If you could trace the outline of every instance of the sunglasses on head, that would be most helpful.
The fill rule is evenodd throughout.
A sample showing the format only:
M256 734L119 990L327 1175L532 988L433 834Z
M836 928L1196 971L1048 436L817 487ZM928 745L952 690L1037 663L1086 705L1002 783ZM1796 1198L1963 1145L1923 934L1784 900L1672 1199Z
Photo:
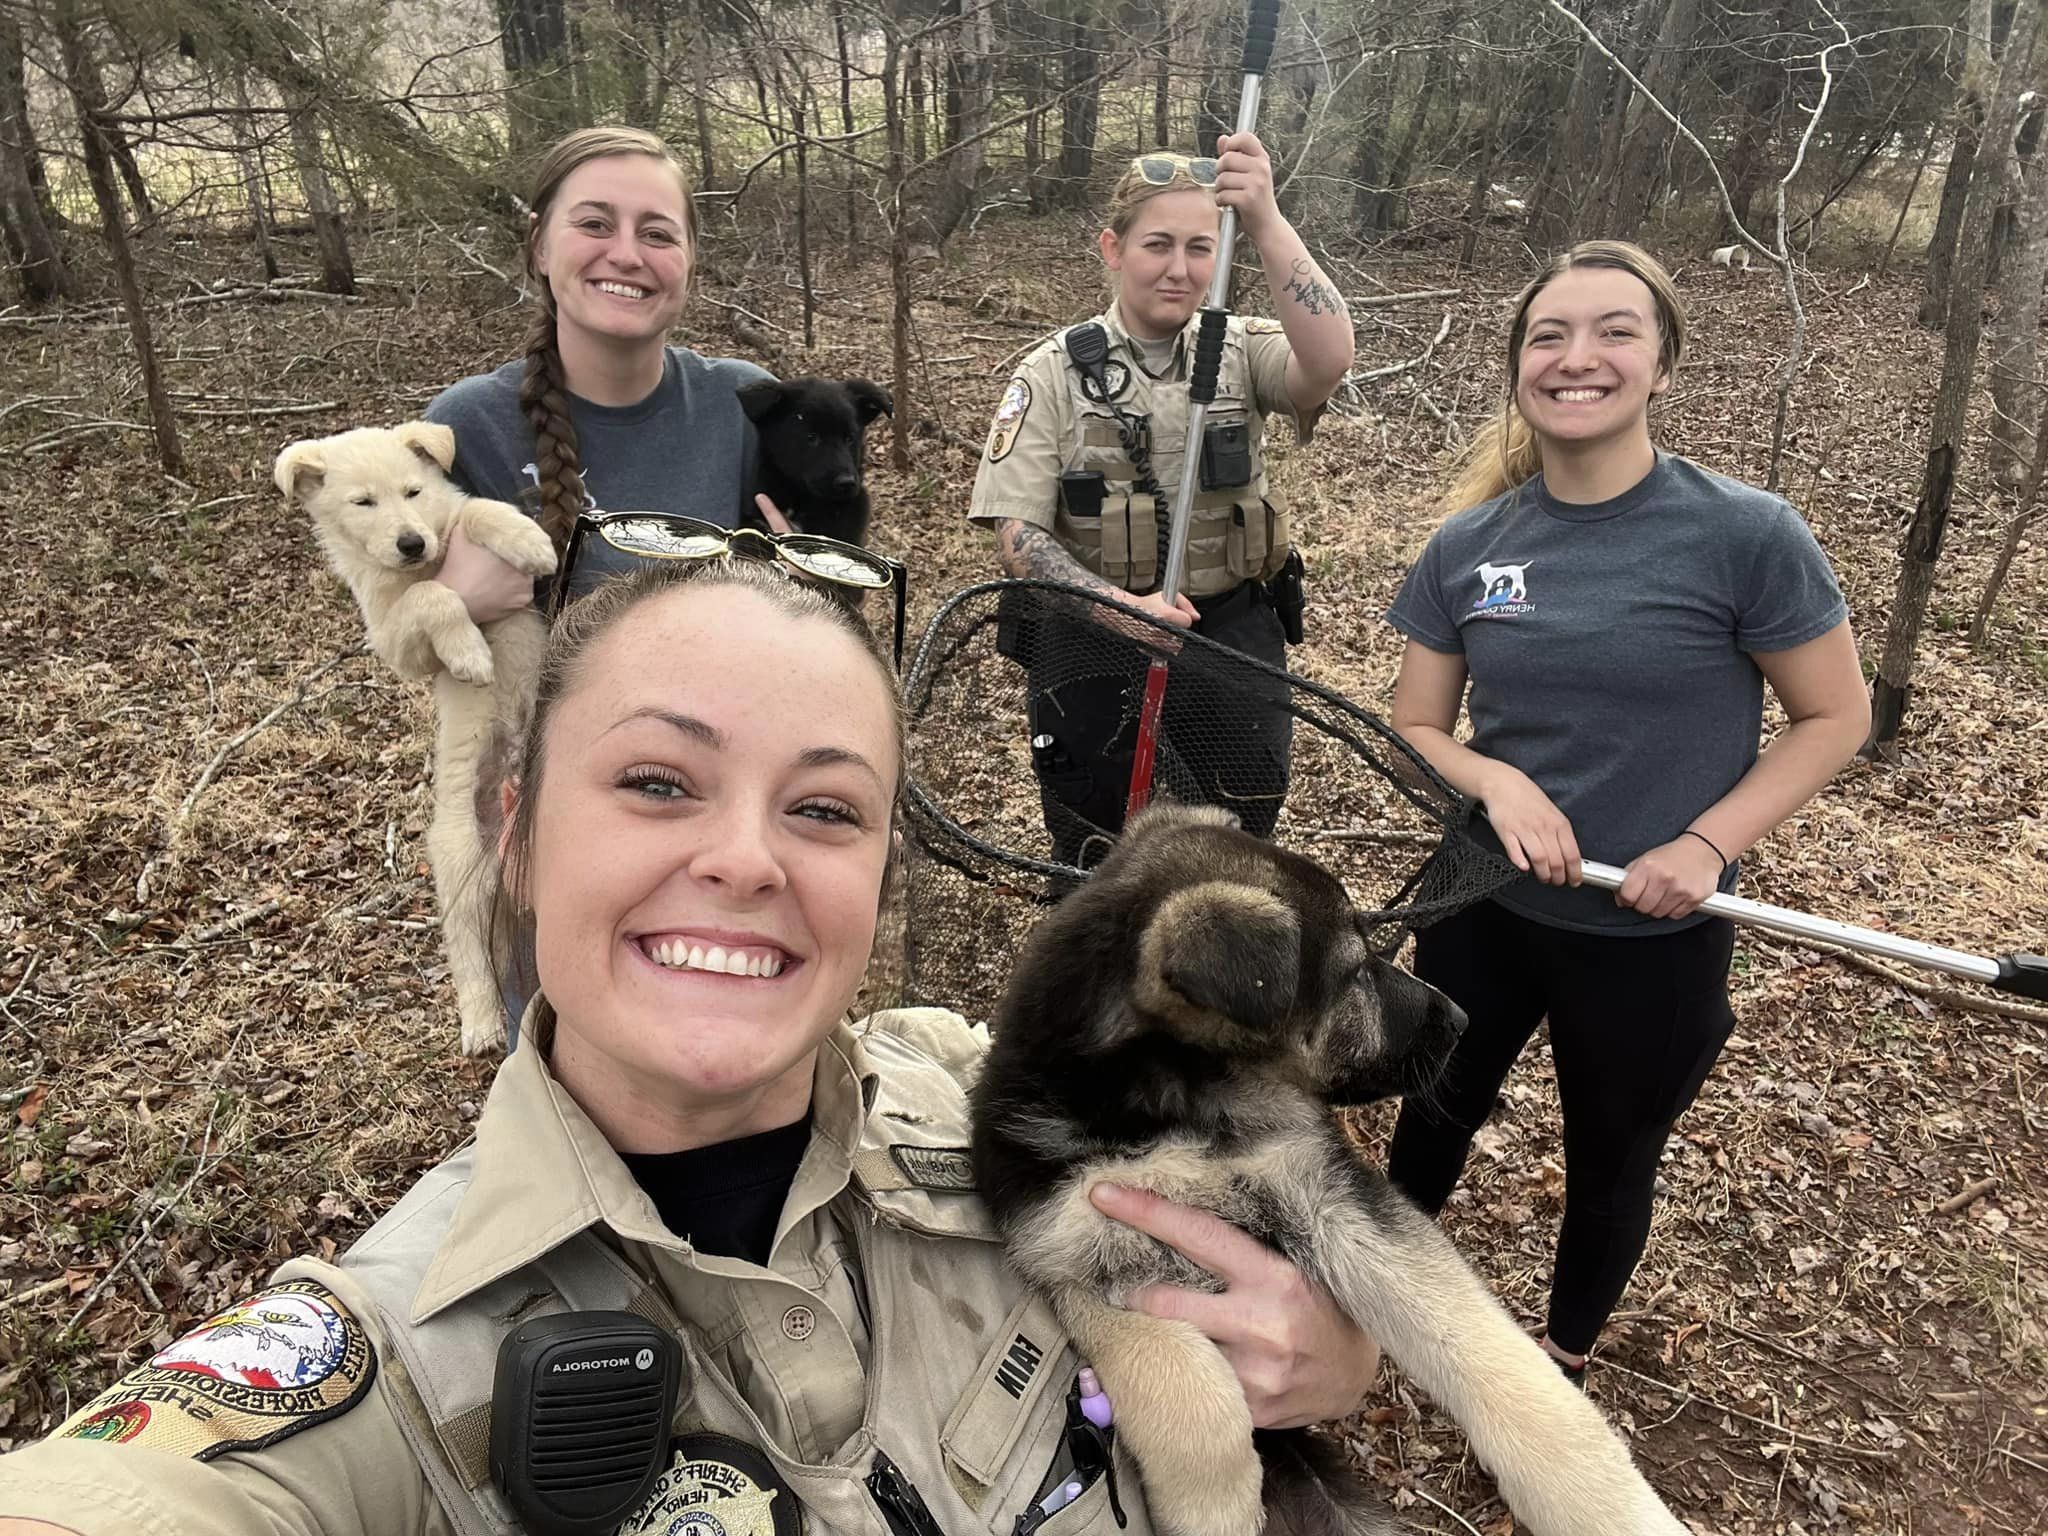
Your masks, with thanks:
M1216 183L1218 161L1212 157L1191 157L1176 153L1164 152L1137 157L1133 162L1147 184L1155 186L1169 186L1178 174L1201 186L1210 187Z
M785 565L796 577L818 583L834 594L850 597L891 588L895 598L893 656L900 673L907 604L907 571L902 562L838 540L801 533L777 534L750 528L726 528L697 518L657 512L630 511L579 514L555 581L548 616L551 623L566 605L575 567L585 539L593 533L619 552L644 559L699 561L727 558L752 558Z

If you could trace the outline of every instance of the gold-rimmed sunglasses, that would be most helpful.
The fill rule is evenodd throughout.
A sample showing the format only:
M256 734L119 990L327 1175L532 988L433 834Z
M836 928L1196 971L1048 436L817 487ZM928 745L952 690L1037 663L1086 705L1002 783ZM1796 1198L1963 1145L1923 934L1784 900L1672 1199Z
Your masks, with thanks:
M658 512L586 512L578 516L553 587L548 616L551 623L567 603L577 562L586 537L594 534L625 555L648 559L698 561L732 557L783 563L796 575L848 595L891 589L894 595L893 657L900 673L906 618L908 573L903 563L859 546L820 536L800 533L778 534L750 528L726 528L697 518Z
M1214 157L1193 157L1171 152L1161 152L1137 157L1132 163L1149 186L1169 186L1177 175L1183 175L1200 186L1213 187L1217 179L1218 163Z

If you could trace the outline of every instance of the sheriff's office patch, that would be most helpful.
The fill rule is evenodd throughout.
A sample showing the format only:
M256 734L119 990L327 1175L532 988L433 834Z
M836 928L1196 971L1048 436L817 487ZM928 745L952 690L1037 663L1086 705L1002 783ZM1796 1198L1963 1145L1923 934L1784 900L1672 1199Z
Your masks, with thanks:
M363 1327L333 1293L316 1281L293 1281L268 1288L205 1321L86 1404L55 1432L59 1437L142 1445L203 1461L234 1451L259 1449L348 1410L360 1400L374 1380L377 1358Z
M1094 379L1085 373L1081 377L1081 388L1085 397L1096 404L1106 404L1121 397L1125 392L1130 380L1130 371L1127 365L1119 360L1110 360L1104 364L1102 385L1098 386Z
M1021 376L1010 381L995 413L987 446L987 458L990 463L1000 462L1013 447L1018 431L1031 403L1031 390L1028 382Z
M888 1148L892 1158L907 1178L918 1187L929 1190L956 1192L972 1191L977 1187L968 1148L931 1147L906 1144L893 1144Z
M1285 328L1279 320L1267 317L1253 317L1245 319L1244 328L1246 333L1255 335L1283 333Z
M801 1536L803 1524L795 1495L761 1451L735 1438L707 1432L681 1435L672 1442L673 1460L638 1511L618 1528L616 1536Z

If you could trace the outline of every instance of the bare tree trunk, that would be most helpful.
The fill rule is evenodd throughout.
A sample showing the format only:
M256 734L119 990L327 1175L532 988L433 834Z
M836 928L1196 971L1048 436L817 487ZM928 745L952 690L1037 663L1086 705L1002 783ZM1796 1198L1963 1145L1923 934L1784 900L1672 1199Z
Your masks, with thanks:
M55 22L67 89L73 101L81 136L83 158L133 342L152 421L160 463L167 474L181 476L186 473L175 417L161 374L149 318L141 292L110 151L102 127L103 100L100 77L77 16L74 0L62 0Z
M1094 32L1081 20L1070 22L1069 46L1065 61L1065 81L1068 91L1064 102L1057 200L1061 206L1076 207L1086 204L1097 139L1101 93L1100 60Z
M1934 581L1951 506L1982 322L1981 298L1992 217L2001 194L2003 162L2013 146L2022 86L2030 78L2038 31L2039 0L2017 0L2005 55L1966 204L1953 270L1953 294L1948 309L1943 371L1934 409L1922 487L1907 533L1873 696L1873 731L1865 754L1885 752L1895 745L1909 702L1917 640Z
M959 104L954 145L946 157L928 216L935 242L944 245L968 214L986 157L986 133L992 118L996 47L993 7L976 2L967 13L954 33L954 55L948 72L955 82Z
M1990 426L1993 477L2001 484L2016 485L2035 454L2027 440L2028 424L2036 417L2038 332L2042 307L2044 278L2048 278L2048 152L2037 151L2025 159L2011 223L2017 249L2004 260L1999 282L1999 301L1991 338L1989 380L1994 409Z
M1968 637L1972 649L1981 649L1987 639L1989 625L1999 596L2020 546L2040 511L2040 498L2044 469L2048 469L2048 452L2043 452L2043 445L2048 443L2048 398L2044 398L2043 408L2035 429L2032 455L2024 484L2018 496L2014 514L2008 521L2000 550L1979 599Z
M1465 213L1465 233L1456 268L1461 272L1469 270L1475 260L1479 235L1486 218L1492 177L1499 155L1503 111L1502 90L1487 92L1490 97L1486 123L1475 146L1474 171ZM1483 65L1473 74L1483 92L1486 82L1498 72Z
M1353 220L1362 228L1374 228L1386 182L1386 166L1392 103L1397 97L1402 55L1373 60L1360 71L1363 105L1351 166ZM1392 34L1384 22L1375 32L1371 45L1375 53L1386 53Z
M901 0L892 0L883 72L887 157L886 169L891 240L890 261L892 296L892 386L894 409L892 414L891 463L898 471L910 467L909 426L912 413L909 333L912 321L912 297L909 248L909 218L903 201L907 174L902 79L905 60L900 38Z
M928 158L927 141L927 105L923 54L920 46L914 44L906 51L904 72L908 86L911 133L910 160L912 164L921 164Z
M561 135L575 118L575 84L571 67L569 31L563 0L496 0L502 59L506 75L506 98L512 148L515 158L534 154Z
M707 190L714 188L717 180L716 148L709 115L712 40L706 17L707 0L692 0L690 19L691 38L687 51L690 57L693 122L697 141L700 189Z
M1448 68L1449 48L1443 47L1430 51L1426 62L1420 91L1388 171L1386 187L1380 192L1370 227L1387 230L1403 227L1407 221L1407 191L1416 149L1427 119L1434 106ZM1460 18L1455 8L1444 25L1445 33L1455 33Z
M1617 238L1633 239L1662 184L1662 157L1648 151L1645 136L1657 119L1643 101L1632 102L1629 123L1624 126L1622 138L1625 152L1611 233ZM1650 95L1668 103L1672 98L1672 84L1683 63L1695 22L1694 0L1668 0L1658 32L1638 73Z
M1153 138L1155 147L1172 147L1171 87L1173 18L1171 4L1163 0L1158 11L1159 36L1153 84Z
M1996 58L1992 48L1992 0L1969 0L1965 63L1957 99L1955 137L1944 181L1934 234L1928 249L1926 278L1917 320L1925 327L1943 326L1948 311L1951 274L1965 203L1973 177L1986 100L1997 77Z
M291 102L290 128L297 171L320 253L323 289L334 294L352 294L357 291L344 222L329 182L322 155L321 138L316 118L317 103L310 97Z
M75 296L78 288L51 228L35 186L34 166L39 157L27 113L25 62L19 25L8 15L0 14L0 213L9 235L10 256L19 268L24 297L33 305Z
M800 279L804 311L804 343L807 350L815 346L815 301L809 233L809 189L807 145L807 122L812 120L806 114L807 100L799 99L792 107L797 175L796 228ZM799 87L807 99L811 93L807 77Z
M1939 131L1939 122L1930 121L1919 159L1905 195L1900 202L1898 216L1875 274L1881 279L1885 277L1905 222L1930 159Z
M267 281L274 282L282 275L272 240L270 212L256 146L245 141L237 148L236 157L241 172L252 221L253 234ZM249 102L246 77L236 69L234 85L237 104L244 115L237 135L247 133Z
M855 117L852 102L852 73L846 27L846 0L834 0L832 15L837 55L841 130L849 138L855 131ZM857 254L859 241L858 198L854 178L856 173L854 163L846 161L845 217L845 237L848 255Z

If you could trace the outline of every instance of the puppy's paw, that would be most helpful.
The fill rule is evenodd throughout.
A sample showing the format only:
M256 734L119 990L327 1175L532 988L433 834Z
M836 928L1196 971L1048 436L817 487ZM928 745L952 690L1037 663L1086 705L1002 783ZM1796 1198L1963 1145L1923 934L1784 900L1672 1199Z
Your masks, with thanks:
M443 637L436 647L436 653L451 676L464 683L480 687L489 686L495 677L495 668L490 649L482 634L473 627L468 627L466 632Z
M516 512L511 515L472 519L470 527L473 541L524 573L539 576L555 572L557 559L552 541L536 522Z

